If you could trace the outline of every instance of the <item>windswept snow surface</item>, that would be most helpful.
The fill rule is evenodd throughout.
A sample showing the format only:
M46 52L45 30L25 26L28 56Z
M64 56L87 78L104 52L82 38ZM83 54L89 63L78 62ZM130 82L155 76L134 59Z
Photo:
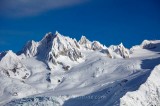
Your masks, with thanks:
M160 40L153 41L149 41L145 40L141 45L133 46L130 50L124 47L122 43L119 45L113 45L108 48L97 41L90 42L84 35L78 42L74 39L63 36L57 32L54 34L50 33L46 34L42 40L38 42L32 41L28 42L24 48L17 55L11 51L0 53L0 105L3 106L72 106L117 106L121 105L130 106L139 106L156 105L158 106L160 102L159 97L160 85L159 76L160 78L159 71L160 66L154 67L160 63Z
M160 104L160 83L159 85L160 79L160 65L159 65L154 68L154 69L151 73L147 80L144 84L142 84L138 90L132 92L128 92L125 96L122 97L120 101L121 101L121 105L124 106L159 106Z

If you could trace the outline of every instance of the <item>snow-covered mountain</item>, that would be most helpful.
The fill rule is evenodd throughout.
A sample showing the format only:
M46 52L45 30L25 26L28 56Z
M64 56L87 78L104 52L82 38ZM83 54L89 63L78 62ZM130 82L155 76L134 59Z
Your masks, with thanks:
M109 56L107 57L114 58L129 58L130 56L130 51L126 48L124 47L122 43L120 44L116 46L117 45L112 45L108 48L102 50L102 53L105 53Z
M80 51L80 46L76 40L68 37L66 37L62 35L57 32L54 34L50 33L47 33L41 41L37 42L33 41L29 41L21 52L22 54L24 53L26 57L35 57L35 56L39 59L45 62L46 62L50 69L53 69L55 64L56 66L58 63L62 63L62 61L58 61L58 58L62 56L65 56L72 61L76 61L80 58L82 58L82 55Z
M123 44L116 45L112 45L108 47L104 45L97 41L90 41L84 36L78 41L69 37L64 36L57 32L54 34L49 32L41 40L37 42L32 40L32 41L27 42L23 49L19 52L17 54L10 50L5 52L0 53L0 105L9 106L62 106L115 106L119 105L132 106L130 105L136 106L159 105L160 101L159 98L160 84L158 83L159 79L159 66L156 67L156 65L160 64L160 40L144 40L141 45L134 46L130 49L125 48Z
M50 69L54 69L55 65L59 64L59 63L63 64L63 61L58 61L58 58L61 58L61 56L65 56L71 60L72 61L79 61L77 60L83 57L82 50L92 50L97 51L105 49L107 49L106 47L101 44L97 41L92 41L94 42L89 41L85 36L82 36L78 43L76 39L74 39L67 37L64 36L57 32L54 34L53 35L50 31L49 33L47 33L41 41L37 42L33 41L33 40L28 42L25 46L24 48L21 52L21 54L23 54L27 57L35 57L35 56L39 59L45 62L47 62L46 63ZM112 49L111 47L109 48L113 53L109 54L112 55L119 55L114 57L116 57L129 58L129 54L127 49L121 44L117 46L114 46Z
M101 50L105 48L107 48L101 44L99 43L101 42L95 41L92 42L90 41L84 36L83 35L79 41L79 43L82 47L80 48L84 48L88 50Z
M22 64L20 58L14 53L10 50L11 51L3 52L0 54L0 70L1 74L3 74L8 77L20 79L25 79L29 77L31 73L30 72L25 66L26 65Z

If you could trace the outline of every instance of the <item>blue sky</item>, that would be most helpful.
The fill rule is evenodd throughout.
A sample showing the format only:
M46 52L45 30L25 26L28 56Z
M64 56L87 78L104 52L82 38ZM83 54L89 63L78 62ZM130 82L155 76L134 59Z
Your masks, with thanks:
M108 46L112 44L118 44L122 42L125 46L129 48L133 45L139 44L145 39L160 39L160 0L33 0L18 0L10 1L4 0L0 0L0 51L3 51L11 49L15 51L21 50L24 45L27 41L32 39L37 41L41 40L45 33L49 32L53 32L53 33L57 30L62 34L73 38L80 39L81 35L85 35L88 39L93 40L97 40L104 44Z

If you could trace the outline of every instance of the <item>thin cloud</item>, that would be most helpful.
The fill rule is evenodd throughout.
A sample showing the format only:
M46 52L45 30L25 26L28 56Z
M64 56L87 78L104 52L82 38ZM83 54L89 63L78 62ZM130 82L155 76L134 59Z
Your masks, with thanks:
M91 1L89 0L8 0L10 1L6 0L0 0L0 15L4 16L21 17L37 15L49 10L57 9L58 8L62 8L70 6L76 5L87 2L87 1Z

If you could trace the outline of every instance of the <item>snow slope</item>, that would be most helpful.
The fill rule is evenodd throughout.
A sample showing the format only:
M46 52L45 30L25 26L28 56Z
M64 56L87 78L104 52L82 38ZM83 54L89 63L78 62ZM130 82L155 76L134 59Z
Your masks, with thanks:
M41 41L37 42L33 41L29 41L21 51L17 55L11 51L0 53L0 84L3 86L0 86L0 105L9 106L69 106L110 106L125 105L129 106L135 103L134 99L138 103L142 103L140 105L136 105L140 106L150 100L150 104L154 105L159 103L159 99L154 97L158 97L159 93L158 72L159 71L158 66L153 70L156 65L160 64L160 40L153 41L149 41L145 40L141 45L137 45L130 49L125 48L122 43L116 46L114 45L107 47L101 44L97 41L90 41L84 36L78 41L74 39L64 36L57 32L55 34L47 33ZM137 101L137 97L140 98L138 102ZM148 86L141 87L146 84ZM27 75L24 79L24 77L27 73ZM142 100L142 95L144 97Z
M121 103L119 103L123 106L151 106L151 105L155 106L159 106L160 104L160 83L159 85L160 79L160 65L159 65L154 68L154 69L151 73L147 80L144 84L142 84L138 90L132 92L128 92L126 95L121 98Z

